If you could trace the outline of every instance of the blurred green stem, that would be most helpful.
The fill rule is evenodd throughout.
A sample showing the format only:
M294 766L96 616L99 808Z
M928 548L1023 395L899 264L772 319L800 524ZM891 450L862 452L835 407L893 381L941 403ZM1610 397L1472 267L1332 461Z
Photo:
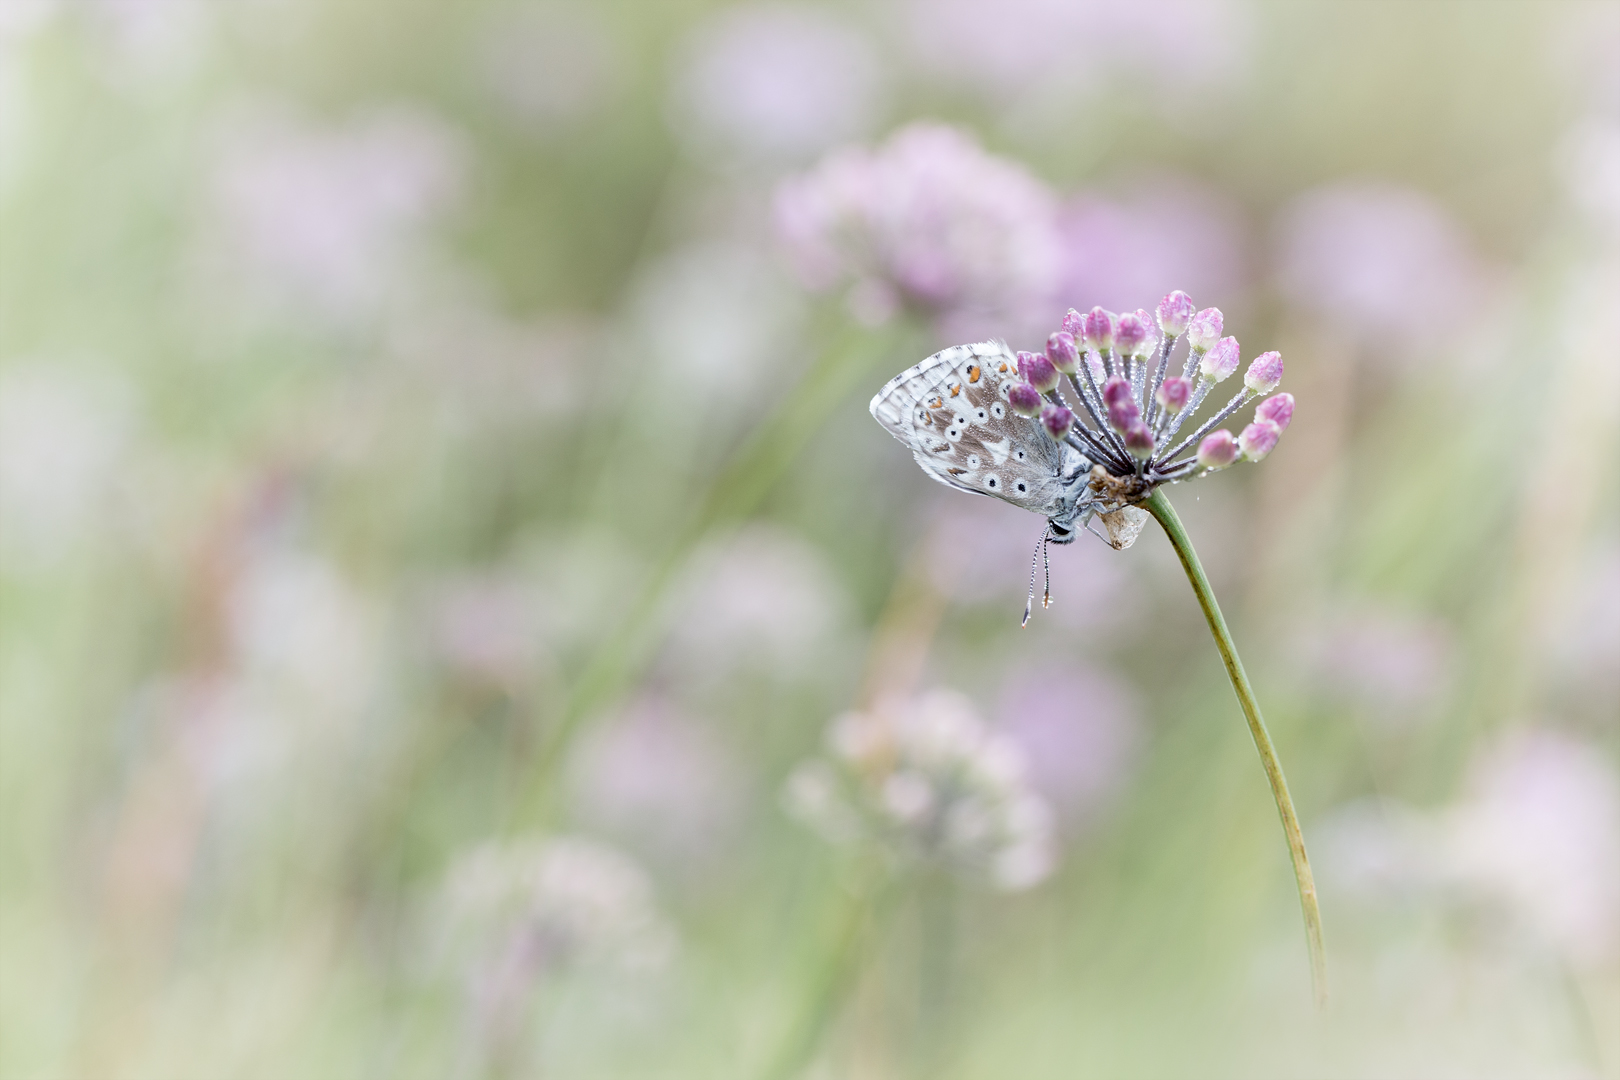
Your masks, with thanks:
M1143 505L1163 527L1182 564L1200 604L1244 713L1269 781L1287 841L1298 888L1305 925L1314 993L1319 1007L1326 1005L1327 990L1324 946L1317 895L1298 819L1280 762L1230 632L1194 548L1178 515L1161 489L1156 489Z
M832 938L822 957L799 1014L794 1020L776 1058L762 1075L768 1080L787 1080L800 1074L815 1056L825 1034L857 980L866 954L887 908L890 890L882 880L880 868L867 867L843 898Z
M752 514L834 411L869 373L875 359L893 352L906 334L845 327L793 388L748 435L708 487L695 501L694 511L669 540L657 565L635 598L621 608L622 618L576 679L544 738L531 784L531 796L519 817L526 820L534 817L536 799L544 799L552 787L553 773L579 727L630 683L656 647L662 631L659 616L668 589L696 545L714 529Z

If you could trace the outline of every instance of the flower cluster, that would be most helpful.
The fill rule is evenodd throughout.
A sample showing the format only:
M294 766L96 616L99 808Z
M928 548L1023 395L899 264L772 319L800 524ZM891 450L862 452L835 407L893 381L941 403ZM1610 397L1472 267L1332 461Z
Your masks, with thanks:
M673 933L656 909L647 876L634 862L609 847L579 838L560 837L484 843L461 858L452 869L443 895L443 925L452 948L463 959L476 984L494 978L528 984L571 967L590 964L640 971L663 965L674 947Z
M533 1039L532 1013L542 986L566 973L587 970L643 975L665 965L674 951L676 936L656 908L647 877L635 863L613 849L581 838L557 837L488 842L467 853L453 866L439 903L437 926L448 967L463 980L468 1019L468 1074L513 1075L522 1072L527 1042Z
M1030 787L1018 747L1011 739L988 728L961 694L937 690L906 701L889 702L865 712L849 712L834 720L827 737L832 761L817 758L800 766L788 780L784 798L789 811L835 842L875 840L901 862L929 862L988 877L998 887L1012 891L1031 887L1049 875L1054 862L1052 813L1047 803Z
M1018 164L988 155L966 133L942 125L918 124L901 129L879 148L850 147L831 154L808 173L785 181L775 195L776 230L805 285L819 291L846 284L851 310L866 321L879 323L906 308L940 325L941 333L970 337L996 327L1036 325L1036 314L1054 293L1062 255L1057 229L1057 197Z
M1278 352L1265 352L1250 362L1237 393L1187 437L1174 438L1218 384L1235 375L1241 358L1236 338L1222 335L1224 318L1218 308L1197 309L1185 292L1173 291L1160 302L1154 315L1142 309L1120 316L1098 307L1085 314L1070 308L1060 329L1049 336L1045 354L1018 353L1020 381L1009 390L1009 406L1020 415L1036 418L1054 439L1068 441L1100 467L1092 486L1106 502L1122 505L1141 501L1158 486L1225 468L1241 458L1258 462L1270 453L1293 416L1292 394L1275 394L1258 404L1252 421L1235 436L1227 429L1211 430L1245 404L1276 389L1282 379L1283 363ZM1067 405L1059 388L1066 375L1084 412L1083 418ZM1182 338L1188 345L1180 374L1171 374L1172 356Z

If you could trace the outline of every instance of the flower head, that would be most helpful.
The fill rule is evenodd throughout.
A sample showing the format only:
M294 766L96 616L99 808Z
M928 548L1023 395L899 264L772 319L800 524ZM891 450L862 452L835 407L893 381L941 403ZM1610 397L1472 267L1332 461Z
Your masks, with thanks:
M788 811L834 842L874 842L898 862L943 864L1010 890L1029 888L1048 876L1054 862L1052 811L1031 786L1016 743L983 723L965 698L951 691L935 691L910 700L888 702L867 711L846 713L834 720L828 732L829 756L804 763L790 776L783 796Z
M1242 406L1275 389L1283 377L1281 354L1267 351L1250 362L1241 388L1188 436L1178 439L1177 431L1198 412L1213 389L1238 371L1241 350L1236 337L1222 336L1223 316L1216 307L1195 311L1192 299L1179 290L1163 298L1154 317L1142 309L1117 317L1098 306L1085 316L1070 308L1062 329L1049 338L1048 352L1067 357L1071 344L1084 344L1085 377L1068 371L1073 393L1068 402L1077 413L1068 440L1084 450L1094 465L1091 488L1100 515L1143 501L1156 487L1226 468L1241 459L1259 462L1275 448L1292 415L1294 400L1290 393L1275 394L1259 403L1254 420L1237 435L1215 427ZM1051 417L1060 398L1059 379L1049 389L1045 382L1011 391L1010 406L1023 415L1041 415L1054 439ZM1020 372L1033 383L1025 369L1056 379L1056 370L1045 357L1021 353ZM1187 347L1177 358L1177 346L1184 339Z
M775 196L775 223L790 260L805 284L818 290L846 286L874 319L910 309L956 333L984 334L996 327L1030 327L1053 292L1061 256L1056 230L1057 201L1050 191L1019 165L985 153L965 131L934 124L914 124L898 131L879 147L836 150L807 172L783 182Z

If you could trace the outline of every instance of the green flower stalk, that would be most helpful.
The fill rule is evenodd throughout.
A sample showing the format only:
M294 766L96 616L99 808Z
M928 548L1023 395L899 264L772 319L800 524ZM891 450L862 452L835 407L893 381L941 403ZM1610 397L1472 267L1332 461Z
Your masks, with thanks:
M1182 564L1202 610L1244 714L1271 787L1289 850L1304 919L1314 992L1319 1006L1325 1005L1327 990L1322 924L1315 885L1302 834L1285 775L1256 698L1230 632L1196 552L1176 512L1162 490L1155 490L1143 504L1163 528Z

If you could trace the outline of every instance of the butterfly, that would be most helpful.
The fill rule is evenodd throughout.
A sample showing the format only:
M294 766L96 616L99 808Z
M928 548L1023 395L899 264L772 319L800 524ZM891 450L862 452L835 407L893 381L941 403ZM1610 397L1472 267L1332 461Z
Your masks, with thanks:
M872 417L909 449L926 474L954 489L996 498L1047 517L1047 531L1041 543L1070 544L1102 504L1089 488L1093 462L1071 443L1052 440L1038 420L1014 414L1008 403L1008 391L1019 379L1014 354L1003 341L948 347L892 378L870 401Z

